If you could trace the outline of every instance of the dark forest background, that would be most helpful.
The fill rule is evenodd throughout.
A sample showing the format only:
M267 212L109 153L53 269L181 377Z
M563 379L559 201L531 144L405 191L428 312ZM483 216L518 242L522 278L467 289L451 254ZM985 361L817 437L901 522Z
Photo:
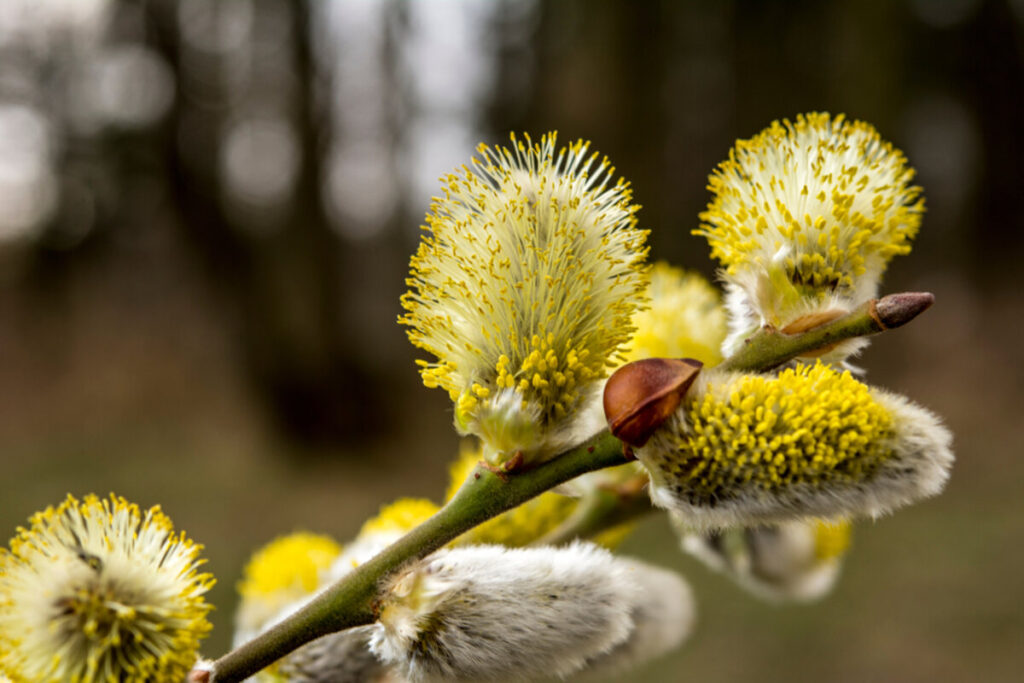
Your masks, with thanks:
M696 635L679 653L646 669L644 680L1017 681L1024 630L1024 500L1022 331L1024 4L1021 0L877 0L726 2L551 1L5 0L0 7L0 523L8 535L32 512L74 494L114 491L144 505L158 504L202 544L217 578L215 624L205 653L219 656L228 645L236 579L249 552L275 535L302 528L349 538L380 505L402 495L440 497L457 443L446 396L421 386L403 330L395 323L408 262L438 177L468 160L477 141L502 142L512 130L588 138L632 181L655 257L714 275L704 241L689 234L707 200L706 176L738 137L750 137L774 119L825 109L869 121L908 155L924 188L929 212L911 255L893 262L884 290L933 290L938 304L913 325L879 339L862 359L871 381L907 394L946 417L957 438L958 463L945 496L858 529L844 576L834 595L815 606L783 607L761 604L682 556L662 521L644 524L624 550L680 569L694 582L702 614Z

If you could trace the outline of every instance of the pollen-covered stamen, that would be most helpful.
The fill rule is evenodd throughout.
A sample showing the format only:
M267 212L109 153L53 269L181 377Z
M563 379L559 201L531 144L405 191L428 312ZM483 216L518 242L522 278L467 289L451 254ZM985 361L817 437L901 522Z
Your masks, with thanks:
M580 140L556 153L554 133L535 143L527 136L523 142L513 136L511 148L481 146L471 166L445 178L442 197L436 198L427 217L427 231L411 263L410 289L402 300L411 341L435 356L437 361L419 361L425 385L445 388L456 403L456 421L461 431L479 433L473 423L496 399L498 392L509 391L537 411L541 435L570 415L591 392L591 386L620 361L618 349L634 331L630 319L644 293L645 232L637 229L630 189L624 181L611 182L614 169Z

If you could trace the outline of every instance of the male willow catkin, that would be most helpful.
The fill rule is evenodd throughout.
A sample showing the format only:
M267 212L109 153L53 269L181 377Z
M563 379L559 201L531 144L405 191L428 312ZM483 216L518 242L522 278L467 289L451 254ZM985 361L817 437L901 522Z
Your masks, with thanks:
M651 500L698 529L780 522L812 516L828 519L877 516L941 492L953 460L950 434L933 414L903 398L862 384L849 374L819 363L813 366L801 365L773 376L710 370L700 375L678 409L635 454L651 475Z
M748 334L765 325L795 333L846 312L876 295L880 279L892 257L909 252L924 210L919 187L911 184L914 174L903 153L882 139L870 124L824 113L807 113L790 120L777 121L752 138L739 141L708 179L713 196L695 233L706 237L723 269L731 331L722 351L727 355L737 351ZM848 339L824 357L830 361L842 360L868 343L865 338Z

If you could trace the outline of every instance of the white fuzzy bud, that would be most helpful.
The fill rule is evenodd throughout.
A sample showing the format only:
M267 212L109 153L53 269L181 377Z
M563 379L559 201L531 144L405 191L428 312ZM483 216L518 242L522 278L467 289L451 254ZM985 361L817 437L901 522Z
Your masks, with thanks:
M631 566L592 544L577 543L564 548L507 549L499 546L479 546L440 551L394 578L383 594L379 620L369 644L374 653L412 681L445 681L524 680L538 677L567 676L626 640L633 629L633 615L642 591Z

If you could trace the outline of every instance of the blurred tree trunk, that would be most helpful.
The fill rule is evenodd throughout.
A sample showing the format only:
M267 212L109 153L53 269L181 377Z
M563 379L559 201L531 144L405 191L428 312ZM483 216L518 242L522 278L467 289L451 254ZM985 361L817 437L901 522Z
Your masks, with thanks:
M292 435L311 442L349 441L372 434L385 419L372 380L358 367L348 339L359 331L345 327L347 302L341 286L342 249L326 218L320 197L321 153L331 129L317 91L318 74L311 43L309 6L306 2L284 3L277 0L258 0L252 3L252 30L259 31L262 22L271 22L284 33L276 64L252 62L253 82L244 87L260 90L258 103L282 113L297 135L299 159L294 187L284 215L268 230L250 232L225 210L225 181L221 170L225 130L236 114L234 103L251 100L252 92L233 92L225 61L238 55L199 55L201 74L188 73L198 56L188 54L178 15L179 3L167 1L151 5L159 48L174 70L178 90L166 144L167 172L175 193L181 227L203 260L231 310L239 312L236 328L247 372L273 413ZM284 69L280 89L265 80Z

